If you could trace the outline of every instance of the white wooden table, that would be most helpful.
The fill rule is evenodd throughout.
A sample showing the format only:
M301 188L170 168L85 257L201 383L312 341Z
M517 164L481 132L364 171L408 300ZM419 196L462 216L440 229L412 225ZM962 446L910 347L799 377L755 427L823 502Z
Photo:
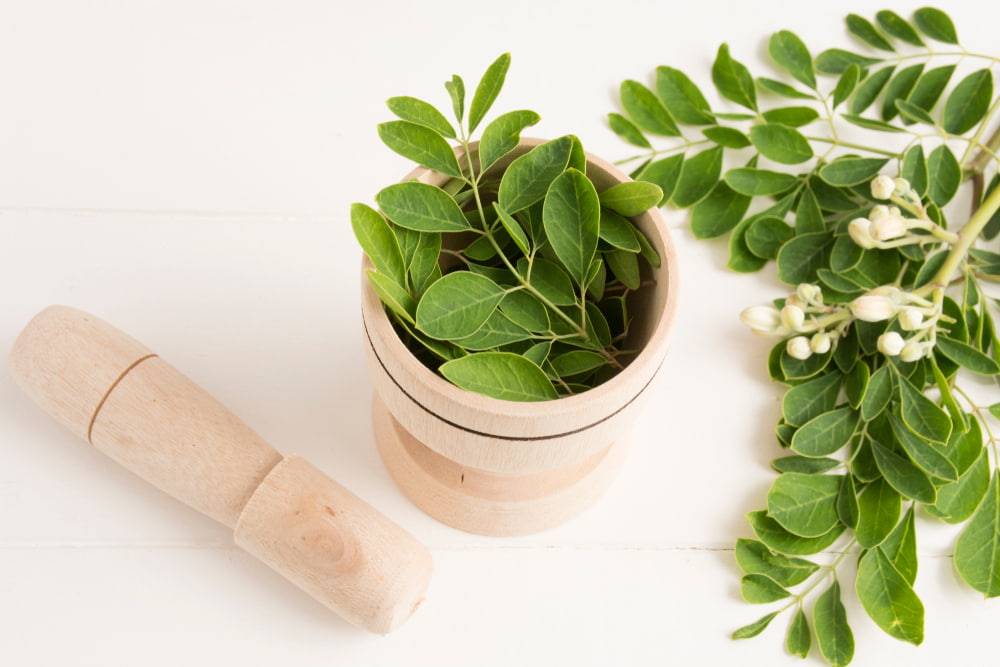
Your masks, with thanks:
M423 515L398 492L377 458L369 424L370 388L360 338L358 250L346 218L351 201L365 201L410 168L378 142L374 124L389 119L383 100L404 93L447 104L442 82L456 71L473 83L495 55L510 50L514 61L498 109L533 108L543 115L535 135L579 134L588 149L612 160L630 153L604 126L619 80L648 78L658 64L678 65L708 89L708 71L719 43L727 40L735 56L759 70L767 34L781 28L793 29L813 48L849 45L841 20L850 11L872 16L884 3L817 6L779 1L684 3L626 0L619 2L390 2L64 1L0 0L0 348L5 356L20 328L42 307L59 302L91 311L129 332L208 389L281 451L303 455L415 534L431 548L437 566L427 601L410 622L388 637L370 636L347 625L232 545L227 530L146 485L48 419L0 372L0 665L34 665L604 665L799 664L782 650L784 620L753 641L731 642L728 633L768 611L741 602L732 542L751 535L742 514L762 507L778 449L771 434L781 392L765 378L766 341L749 336L736 319L741 308L782 294L771 270L750 278L725 271L726 244L694 242L682 213L666 213L682 263L682 302L668 362L636 431L625 469L608 494L584 516L544 534L518 539L484 539L448 528ZM918 591L927 605L927 640L919 649L883 636L848 595L857 645L856 665L994 665L1000 606L961 586L949 555L955 531L923 521ZM990 52L1000 11L978 2L944 2L967 46ZM893 7L906 15L920 4Z

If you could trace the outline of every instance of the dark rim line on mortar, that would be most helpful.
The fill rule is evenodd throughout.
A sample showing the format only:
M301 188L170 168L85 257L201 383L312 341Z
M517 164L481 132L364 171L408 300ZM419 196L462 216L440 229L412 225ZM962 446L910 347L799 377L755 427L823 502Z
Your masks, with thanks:
M510 436L480 431L461 425L438 414L421 403L402 386L387 368L373 343L364 314L362 312L362 321L368 343L376 359L389 378L393 383L409 400L428 414L455 428L474 435L509 441L541 441L572 436L597 426L617 415L634 402L650 385L659 373L663 363L662 359L646 384L625 403L613 412L596 421L584 426L557 434L541 436Z

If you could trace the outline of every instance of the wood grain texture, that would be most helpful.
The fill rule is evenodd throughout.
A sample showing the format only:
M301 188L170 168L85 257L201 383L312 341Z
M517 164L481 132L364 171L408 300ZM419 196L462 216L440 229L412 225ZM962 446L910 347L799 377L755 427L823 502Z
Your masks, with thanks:
M173 367L112 326L82 311L62 306L48 308L33 319L19 337L12 352L11 367L16 380L42 408L107 455L162 490L236 531L236 542L304 590L354 624L377 633L388 633L409 617L423 599L433 567L428 550L405 531L302 459L283 457L222 404Z
M642 350L623 371L607 382L583 393L546 402L526 403L499 400L458 389L419 362L399 339L376 294L362 277L362 303L368 358L376 392L398 424L420 444L461 467L496 474L529 475L568 469L607 450L612 443L622 440L641 408L667 352L669 334L677 308L678 270L675 250L659 211L654 208L633 219L662 257L661 267L647 269L644 277L656 284L633 294L630 310L634 317L626 346ZM631 179L612 165L588 153L588 174L599 191ZM440 185L448 178L421 167L404 178ZM494 169L503 169L510 161L543 141L525 138L516 150ZM392 448L382 451L391 456L403 450ZM362 271L373 268L365 257ZM426 480L436 476L429 471Z

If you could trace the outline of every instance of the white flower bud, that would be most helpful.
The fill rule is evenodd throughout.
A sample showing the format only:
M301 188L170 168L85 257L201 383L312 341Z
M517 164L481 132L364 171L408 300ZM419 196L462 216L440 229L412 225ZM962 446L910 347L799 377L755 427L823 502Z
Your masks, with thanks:
M854 242L859 246L865 249L870 249L875 247L875 240L871 233L872 222L866 218L856 218L849 223L848 228L849 234Z
M871 185L871 192L874 199L883 200L890 198L895 190L895 183L893 179L886 175L879 175L872 180Z
M893 331L884 333L878 338L877 345L878 350L883 354L889 356L896 356L900 354L906 344L903 338L898 332Z
M900 352L900 359L905 362L913 362L921 359L924 355L924 347L920 344L914 341L907 341Z
M882 285L871 290L866 294L874 296L883 296L887 297L897 304L901 302L904 293L897 287L893 285Z
M923 314L918 308L910 307L903 307L899 313L898 320L902 329L906 331L913 331L920 328L924 318Z
M786 345L786 351L788 355L796 359L803 360L807 359L812 355L812 351L809 340L804 336L798 336L789 339Z
M782 327L781 316L778 310L772 306L753 306L743 310L740 315L741 321L756 333L769 334L778 334L781 327Z
M884 296L870 294L859 297L850 303L850 309L855 318L867 322L878 322L888 320L896 314L896 307L892 300Z
M793 293L785 299L785 305L794 305L804 309L808 304L800 298L797 293Z
M868 219L873 222L877 222L881 218L886 216L890 214L889 208L884 205L880 204L875 206L874 206L869 214Z
M796 331L803 325L805 318L805 314L802 308L796 305L785 305L780 314L782 324L789 329Z
M832 345L832 339L830 335L824 332L820 332L813 335L810 340L810 347L813 352L819 354L823 354L829 351Z
M795 294L802 303L808 303L815 299L820 290L818 286L807 283L798 284Z
M882 217L871 225L870 232L873 238L879 241L886 241L901 237L908 231L908 225L905 219L898 215L889 214Z
M911 186L909 181L902 177L894 178L894 194L900 196L904 196L911 191Z

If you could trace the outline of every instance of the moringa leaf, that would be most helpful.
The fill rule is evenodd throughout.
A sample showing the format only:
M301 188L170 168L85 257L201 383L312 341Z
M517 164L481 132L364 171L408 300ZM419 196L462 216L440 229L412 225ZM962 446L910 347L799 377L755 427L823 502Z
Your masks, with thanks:
M407 121L400 120L386 122L378 125L378 133L383 142L395 152L425 167L456 178L463 178L463 173L459 165L453 149L446 139L433 129Z
M995 375L1000 374L1000 365L992 358L968 344L943 336L938 336L936 343L936 350L959 365L976 373L984 375Z
M438 187L416 181L410 181L389 186L380 191L375 198L380 208L390 220L401 227L422 232L453 232L470 230L471 226L454 199Z
M897 114L896 102L906 100L913 89L922 73L924 67L922 63L901 69L892 79L886 88L881 111L881 118L886 121L893 119Z
M755 111L757 107L756 93L752 76L746 66L731 57L728 44L722 44L717 51L717 55L712 67L712 81L722 96L727 99Z
M637 175L637 179L646 181L656 184L661 188L663 195L658 205L663 206L672 196L677 185L684 161L684 154L678 154L663 159L651 162L644 167ZM721 171L721 156L718 164Z
M390 110L402 120L424 126L447 138L456 138L456 132L447 119L432 105L422 100L413 97L403 96L389 98L386 103Z
M924 46L923 42L911 24L894 12L890 10L883 10L876 13L876 22L886 33L909 44L916 46Z
M708 196L718 181L721 174L723 153L722 147L717 146L702 151L684 160L681 166L671 197L672 202L679 208L687 208L697 203ZM666 192L668 188L662 188Z
M481 352L468 355L442 364L438 369L444 377L457 386L472 392L503 400L516 401L543 401L557 398L557 393L541 368L521 355L508 352Z
M719 181L715 185L710 194L693 206L690 223L692 232L696 238L702 239L718 237L736 227L745 214L751 202L751 197L734 191L725 181Z
M745 167L730 169L724 175L724 182L733 190L740 194L752 196L767 195L774 195L785 191L795 186L799 181L798 177L792 174L756 168Z
M879 547L893 566L903 577L910 586L914 585L918 570L918 559L916 543L914 506L911 504L904 516L893 531Z
M796 585L803 582L820 568L817 564L803 558L794 558L775 553L760 541L743 538L738 538L734 551L737 562L742 571L747 574L761 574L776 582L781 586L788 587Z
M608 118L609 128L616 134L630 144L643 148L653 148L642 132L633 122L621 114L615 113L609 113Z
M755 148L765 157L779 163L792 165L804 162L812 158L814 154L811 146L806 138L794 128L774 123L765 123L752 126L750 130L749 137Z
M962 531L955 546L954 559L956 569L963 580L976 590L982 593L988 598L1000 596L1000 473L994 471L986 494L972 518Z
M827 164L820 168L819 175L824 181L833 186L853 186L868 182L877 175L888 161L884 158L874 158L844 157Z
M814 109L810 107L798 106L776 108L763 112L762 117L769 123L775 123L784 125L795 128L802 127L819 119L819 113Z
M853 114L860 114L873 104L887 84L892 75L895 70L895 66L891 65L883 68L870 75L862 81L856 90L850 106L850 109Z
M543 212L543 222L546 235L553 250L577 285L584 286L588 271L595 254L599 237L600 223L600 201L594 185L584 174L574 169L569 169L555 179L550 186L545 198Z
M482 120L496 99L503 85L510 63L510 53L505 53L500 56L489 66L477 85L469 109L468 126L470 136Z
M440 340L454 340L471 336L488 320L505 296L506 291L487 277L467 271L457 271L444 276L429 287L417 305L416 314L416 325L419 330L431 337Z
M397 284L402 286L406 284L406 268L396 236L384 218L377 211L364 204L356 203L351 206L351 223L354 234L365 253L369 258L377 271L384 274Z
M898 492L894 489L882 478L877 478L863 489L858 497L858 522L855 528L855 536L858 542L862 547L870 549L882 543L889 535L898 523L901 509L901 498Z
M856 590L860 601L868 614L884 632L895 638L917 645L922 643L924 635L924 606L910 584L896 569L880 547L876 547L866 552L859 561L856 582Z
M858 425L859 416L857 412L848 407L843 407L825 413L815 417L801 426L792 439L792 449L798 453L806 456L821 457L827 456L837 451L848 444Z
M789 532L800 537L813 538L821 537L833 529L839 522L836 505L836 501L840 488L840 477L831 475L808 475L800 473L783 473L776 478L768 492L767 501L767 514Z
M536 112L525 110L506 112L499 116L485 127L479 145L480 170L485 171L517 146L520 140L520 134L526 127L534 125L539 122L540 117Z
M953 90L946 101L943 116L943 126L945 130L953 134L963 134L979 123L987 113L993 96L993 79L991 70L983 69L974 72L965 77Z
M937 41L949 44L958 45L959 43L955 27L950 17L944 12L938 9L930 7L924 7L914 12L913 21L917 28L927 36Z
M793 617L786 636L786 650L792 655L796 655L802 658L806 658L811 648L811 633L808 621L804 612L800 607Z
M573 147L573 137L565 136L537 146L512 162L503 174L498 191L498 200L502 208L512 215L543 199L553 181L566 170Z
M834 410L840 390L843 377L839 372L830 372L792 388L785 395L782 402L782 413L786 422L794 426L801 426L819 416Z
M852 63L845 68L838 81L838 82L832 94L833 98L833 108L838 107L851 96L859 84L861 77L861 69L857 63Z
M702 130L702 134L710 140L724 147L738 149L744 148L751 145L749 138L743 133L733 128L720 126L714 126Z
M761 574L746 574L741 579L741 594L744 600L752 604L765 604L789 597L790 593L773 580Z
M775 259L781 247L795 236L795 230L777 216L763 216L754 220L746 230L744 240L748 249L755 255L763 259Z
M849 14L846 18L846 24L849 32L867 45L877 49L891 52L896 50L888 40L887 40L869 20L856 14Z
M464 116L464 109L465 89L463 79L458 75L453 75L452 79L444 84L447 91L452 101L453 110L457 120L461 122Z
M380 301L388 307L391 311L410 324L414 324L417 304L406 290L387 275L373 270L367 270L366 275L373 289L379 297Z
M770 517L763 511L754 511L746 515L753 531L758 539L774 551L785 554L801 556L812 555L830 547L840 536L845 528L842 524L835 527L825 535L815 538L804 538L793 534L784 529L779 523Z
M699 89L682 71L666 66L661 66L656 69L656 93L669 113L677 122L692 125L701 125L714 124L715 120L711 113L710 106Z
M757 85L764 90L778 95L792 99L796 99L817 100L816 95L802 92L795 88L783 82L767 77L758 77L756 80Z
M738 629L732 633L731 638L735 640L751 638L756 636L763 632L773 620L781 611L775 611L766 615L754 622Z
M787 30L782 30L772 35L768 42L768 52L773 59L790 73L792 77L814 90L817 86L812 58L806 46L798 36Z
M522 253L526 255L530 254L530 248L531 244L523 229L514 217L502 208L499 204L495 202L494 207L496 211L498 220Z
M854 638L847 619L846 610L842 602L839 582L835 579L830 587L820 595L815 604L813 612L813 625L816 633L818 645L823 656L832 667L844 667L852 661L854 653Z
M797 285L803 283L815 283L817 275L817 267L822 266L826 263L832 241L830 232L815 232L798 235L782 246L777 256L778 278L789 285Z
M901 177L906 179L914 190L922 196L926 195L928 187L929 179L926 160L924 154L922 145L918 143L908 149L904 155L903 162L900 173Z
M567 306L576 304L576 296L571 279L559 265L544 259L535 257L530 263L526 258L519 259L517 266L518 272L539 295L555 306Z
M620 98L622 106L635 125L647 132L654 134L673 137L681 135L680 131L667 109L657 96L640 82L632 80L625 80L620 87Z
M638 216L651 208L655 208L663 197L663 193L659 186L646 181L631 181L617 184L610 187L599 193L600 204L623 216L630 217Z
M879 58L868 57L841 49L833 48L822 52L816 57L815 67L818 72L826 74L841 75L852 64L865 68L878 64L883 61Z
M933 504L936 500L936 489L925 473L907 459L890 450L876 441L872 441L872 452L877 465L885 480L904 497L926 504Z
M629 220L615 212L602 208L600 219L600 239L620 250L637 253L641 251L642 247L637 237L638 232Z
M900 393L900 415L904 424L915 434L928 441L943 444L947 443L951 433L952 425L951 419L943 409L912 385L909 380L897 372L896 378Z

